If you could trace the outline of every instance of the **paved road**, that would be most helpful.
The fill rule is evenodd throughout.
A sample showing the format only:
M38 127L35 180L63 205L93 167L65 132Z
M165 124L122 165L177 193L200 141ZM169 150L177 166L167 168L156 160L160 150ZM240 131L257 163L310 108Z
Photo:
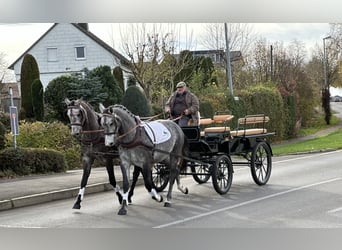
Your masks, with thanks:
M105 192L86 196L81 210L77 211L70 209L75 199L69 199L33 206L4 211L0 213L0 227L10 228L15 227L24 228L28 227L77 228L138 228L142 227L153 228L175 227L190 228L342 228L342 170L340 166L342 159L342 151L295 156L273 157L273 170L269 184L259 187L253 182L248 167L235 167L234 179L232 187L226 195L218 195L210 183L200 185L194 182L191 177L182 178L183 182L189 187L190 191L188 195L181 194L175 187L172 208L166 208L152 200L142 186L137 188L134 199L134 204L129 206L128 215L124 216L117 215L119 206L113 191Z

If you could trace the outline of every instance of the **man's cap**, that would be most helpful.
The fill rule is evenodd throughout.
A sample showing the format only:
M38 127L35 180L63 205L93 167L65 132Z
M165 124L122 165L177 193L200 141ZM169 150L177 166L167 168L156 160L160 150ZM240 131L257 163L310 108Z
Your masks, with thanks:
M180 82L176 85L176 88L180 88L186 86L186 83L182 81Z

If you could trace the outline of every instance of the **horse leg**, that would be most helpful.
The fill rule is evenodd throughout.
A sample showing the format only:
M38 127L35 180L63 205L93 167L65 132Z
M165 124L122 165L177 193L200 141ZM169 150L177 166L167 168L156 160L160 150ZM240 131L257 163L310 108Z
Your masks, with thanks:
M107 159L106 162L106 167L109 179L109 181L113 188L116 193L117 196L120 204L122 204L122 196L120 192L120 187L116 185L116 181L114 173L113 162L113 160L111 159Z
M121 160L120 167L122 172L123 186L123 198L120 210L119 209L118 215L126 215L127 213L127 206L128 192L130 183L129 182L130 164Z
M152 183L152 179L151 168L147 165L145 165L142 170L143 175L144 179L145 187L150 194L152 198L158 202L162 202L163 201L163 197L157 193L157 192L153 187Z
M183 186L180 182L180 177L179 172L176 177L177 186L178 190L180 190L183 194L187 194L189 193L188 188Z
M180 175L181 169L186 168L186 162L184 163L185 162L181 159L178 160L177 169L177 173L175 179L176 177L177 186L178 190L179 190L184 194L188 194L188 188L183 186L180 182Z
M93 162L93 160L86 156L84 156L82 157L83 165L83 172L80 189L78 195L77 194L77 199L73 207L73 209L80 209L81 207L81 201L83 200L84 196L85 187L86 187L91 170L91 165Z
M132 200L131 199L134 193L134 190L139 176L141 171L141 168L137 166L134 166L133 177L132 182L128 195L128 203L131 204L132 202Z
M170 168L170 174L169 185L169 189L167 194L167 198L164 204L164 207L171 207L172 192L174 183L177 175L178 173L176 168L172 167L172 163L171 161Z

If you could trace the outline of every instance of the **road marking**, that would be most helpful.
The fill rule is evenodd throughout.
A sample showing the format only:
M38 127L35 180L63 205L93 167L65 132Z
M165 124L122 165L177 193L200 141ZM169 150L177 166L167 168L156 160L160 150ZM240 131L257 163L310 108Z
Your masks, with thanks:
M272 198L280 196L287 194L304 189L329 183L342 180L342 178L333 178L335 179L331 179L324 181L311 184L302 186L288 190L273 194L269 195L259 198L240 203L230 206L219 209L204 213L194 216L186 218L168 223L153 227L154 228L163 228L172 226L200 218L212 215L218 213L230 210L236 208L255 203Z
M333 209L328 211L328 213L334 213L342 211L342 207L338 207L340 208Z

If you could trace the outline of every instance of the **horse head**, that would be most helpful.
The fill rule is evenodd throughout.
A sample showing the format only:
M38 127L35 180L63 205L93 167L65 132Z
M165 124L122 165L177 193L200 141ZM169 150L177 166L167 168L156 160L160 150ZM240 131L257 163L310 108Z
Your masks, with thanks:
M87 113L85 109L82 105L82 103L80 99L76 100L70 100L66 97L65 102L67 106L67 115L70 121L71 129L71 135L79 136L81 134L82 130L83 127L87 119Z
M114 112L114 107L112 106L105 108L103 104L99 104L100 116L100 123L103 129L104 129L105 139L105 145L108 146L114 146L116 143L115 138L118 134L118 132L121 126L121 118L117 115Z

